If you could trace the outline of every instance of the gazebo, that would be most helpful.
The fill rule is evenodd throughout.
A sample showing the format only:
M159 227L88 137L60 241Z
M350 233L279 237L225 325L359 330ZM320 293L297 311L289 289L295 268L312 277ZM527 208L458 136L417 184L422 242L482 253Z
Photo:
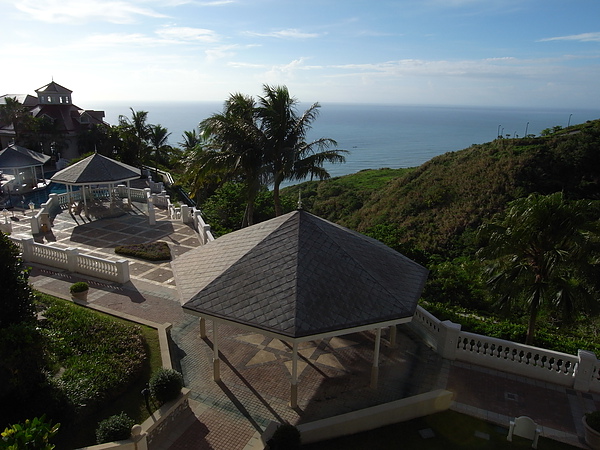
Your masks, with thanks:
M21 194L35 189L39 187L46 187L46 181L44 177L43 165L50 159L50 156L10 143L7 147L0 151L0 171L4 172L8 171L12 172L12 178L2 181L3 186L8 185L13 187L13 192ZM41 174L38 178L38 168L40 169ZM38 180L43 180L39 184Z
M73 186L80 186L83 190L83 199L85 212L88 216L87 196L85 193L86 187L90 187L100 185L108 185L110 193L116 184L127 183L128 187L131 180L140 178L141 174L140 169L134 167L112 159L97 153L94 154L58 172L51 177L51 181L66 184L71 203L72 199Z
M213 321L213 379L219 382L218 324L226 324L270 336L289 343L292 349L291 388L291 407L297 406L298 366L298 343L369 330L376 330L371 386L377 387L381 330L390 326L391 340L395 339L395 325L411 321L428 274L428 270L378 241L320 218L301 209L273 219L226 235L188 252L171 262L184 311L200 317L200 333L206 337L206 319Z

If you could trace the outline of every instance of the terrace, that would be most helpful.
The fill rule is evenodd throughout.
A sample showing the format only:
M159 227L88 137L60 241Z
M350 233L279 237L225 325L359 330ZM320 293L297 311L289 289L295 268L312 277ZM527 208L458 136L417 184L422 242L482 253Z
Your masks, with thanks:
M158 324L170 323L172 365L183 372L186 386L191 389L189 414L151 444L150 449L187 448L194 442L194 448L248 449L260 442L257 436L272 422L306 423L443 389L453 392L452 409L506 427L515 416L529 415L542 427L542 435L583 448L581 418L584 412L599 409L598 363L594 355L564 355L463 333L457 325L439 322L420 307L411 323L398 325L394 346L388 328L382 334L383 345L379 359L379 382L377 388L370 386L376 332L368 331L304 342L300 345L297 375L300 381L296 408L289 408L289 380L294 356L292 349L279 339L229 325L218 327L221 359L220 381L213 381L213 330L210 321L202 327L200 320L183 312L171 265L167 262L128 261L128 281L119 282L59 267L48 256L45 263L33 263L30 280L36 289L69 299L69 285L75 281L86 280L93 287L87 300L90 305ZM79 216L63 206L54 214L49 229L32 234L32 224L43 209L16 211L8 218L14 239L64 251L76 248L78 253L100 260L116 262L123 259L113 251L118 244L161 240L169 243L174 258L207 242L207 225L195 218L195 211L176 210L164 196L149 194L141 185L139 198L130 192L131 207L117 216L102 218ZM534 364L534 360L547 361L547 365ZM106 208L111 201L107 198L102 204ZM590 372L585 376L580 368Z

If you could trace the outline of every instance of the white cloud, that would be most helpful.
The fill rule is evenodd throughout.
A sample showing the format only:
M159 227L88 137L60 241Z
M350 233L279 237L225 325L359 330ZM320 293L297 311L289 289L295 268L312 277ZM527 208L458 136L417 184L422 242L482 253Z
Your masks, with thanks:
M190 4L202 7L206 7L219 6L232 4L237 2L233 0L221 0L207 1L185 0L171 0L169 3L170 6L177 6Z
M600 32L591 32L589 33L584 33L580 34L555 37L541 39L537 42L560 41L570 41L593 42L600 42Z
M92 21L104 21L121 24L132 23L139 17L165 18L166 16L148 8L137 6L134 2L118 1L74 0L20 0L15 3L15 7L35 20L52 23L76 23Z
M88 36L81 42L81 46L94 46L98 47L123 46L149 46L160 45L171 42L161 38L157 38L138 33L110 33L108 34L97 34Z
M252 36L265 37L271 37L287 39L307 39L316 38L320 36L318 33L308 33L302 32L297 29L284 29L286 30L275 31L267 33L249 32L245 33Z
M200 28L184 27L166 27L155 31L157 35L163 38L175 41L205 42L213 43L219 41L219 36L212 30Z

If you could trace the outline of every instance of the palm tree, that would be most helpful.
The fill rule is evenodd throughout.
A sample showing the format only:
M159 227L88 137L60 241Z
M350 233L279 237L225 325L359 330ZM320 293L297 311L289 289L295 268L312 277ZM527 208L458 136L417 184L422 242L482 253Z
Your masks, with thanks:
M253 225L253 220L255 199L261 187L265 185L264 156L264 138L260 130L257 126L255 102L252 97L237 93L231 95L224 105L223 112L214 114L200 123L201 136L207 141L207 147L201 158L199 173L204 175L219 174L223 180L238 179L242 181L246 188L247 206L242 226Z
M167 144L170 134L166 128L159 125L150 125L148 128L148 140L150 147L154 150L155 154L155 170L158 174L158 167L161 156L164 157L164 153L168 153L172 150L171 146Z
M0 123L5 125L10 124L13 126L13 130L15 135L14 142L18 144L21 130L20 124L27 119L28 114L28 109L19 102L16 97L5 97L4 104L0 105Z
M480 235L488 240L487 246L479 250L479 255L487 265L490 277L489 282L493 290L498 293L501 307L522 304L528 309L529 317L526 344L533 344L537 316L543 308L557 309L563 320L568 321L578 312L597 305L590 294L594 288L590 270L595 266L592 258L595 253L600 230L597 220L592 220L593 203L584 200L568 201L560 191L548 196L535 194L511 202L503 218L482 226L479 231Z
M133 154L133 161L127 161L131 163L135 162L138 163L143 160L146 149L148 148L147 141L149 134L149 125L145 122L147 122L148 111L136 111L132 108L129 108L132 114L131 119L125 116L121 115L118 119L123 141L128 148L129 152Z
M197 146L202 144L202 139L195 130L190 131L184 131L183 137L183 141L177 143L181 146L184 152L193 151Z
M308 176L326 179L330 177L329 172L322 167L325 162L336 163L346 162L343 154L348 151L331 149L338 145L333 139L323 138L307 143L306 136L312 125L318 116L320 105L316 102L300 116L296 111L298 101L290 95L286 86L273 86L263 85L264 97L259 97L258 116L260 120L260 125L266 139L266 156L273 185L273 193L276 216L283 214L279 192L281 183L285 180L302 180Z

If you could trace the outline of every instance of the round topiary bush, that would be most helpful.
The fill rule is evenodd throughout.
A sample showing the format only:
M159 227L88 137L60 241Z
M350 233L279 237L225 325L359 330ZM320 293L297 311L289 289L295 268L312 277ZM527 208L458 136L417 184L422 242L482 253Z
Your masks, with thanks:
M301 435L296 426L288 423L284 423L279 426L278 427L273 434L272 438L268 441L269 449L272 450L299 450L301 447Z
M162 404L172 400L178 397L183 386L183 378L180 373L172 369L161 368L154 372L154 373L150 379L149 384L151 394Z
M131 434L131 429L135 422L124 412L119 413L121 414L111 416L108 418L100 422L96 430L96 440L98 444L128 439Z

